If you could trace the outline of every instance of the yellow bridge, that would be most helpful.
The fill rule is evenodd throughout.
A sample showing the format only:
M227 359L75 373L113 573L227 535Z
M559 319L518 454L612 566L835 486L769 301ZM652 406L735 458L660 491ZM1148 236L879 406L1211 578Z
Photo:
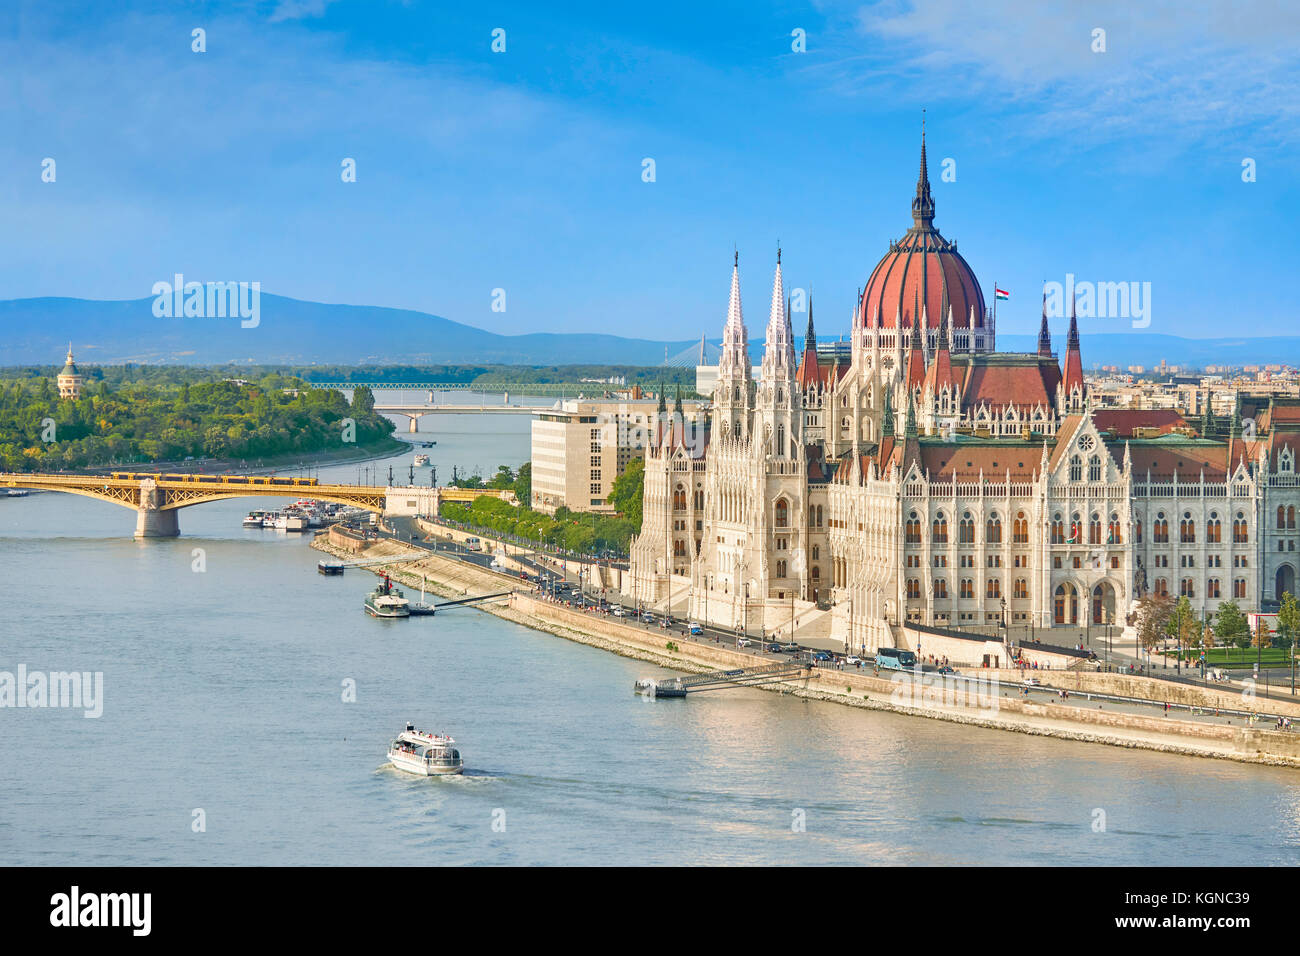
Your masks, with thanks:
M136 537L166 537L179 535L178 509L210 501L251 496L278 496L336 502L383 514L437 514L441 501L471 501L483 494L508 499L512 493L493 489L397 487L321 483L318 479L274 476L116 472L105 475L71 475L0 472L0 488L16 488L69 493L105 500L137 511Z

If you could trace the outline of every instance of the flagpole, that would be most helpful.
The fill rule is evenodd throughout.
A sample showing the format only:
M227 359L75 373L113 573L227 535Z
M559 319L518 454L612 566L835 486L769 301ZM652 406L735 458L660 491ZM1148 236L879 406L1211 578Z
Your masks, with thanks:
M995 279L994 282L994 294L993 317L992 315L994 329L996 329L996 305L998 297L997 293L999 288Z

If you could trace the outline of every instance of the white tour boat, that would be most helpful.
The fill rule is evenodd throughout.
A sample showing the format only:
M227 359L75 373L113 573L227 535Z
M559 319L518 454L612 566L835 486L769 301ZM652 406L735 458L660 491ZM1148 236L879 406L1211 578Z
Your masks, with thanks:
M405 729L390 745L388 757L394 767L405 772L426 776L459 774L463 772L463 761L455 745L455 740L449 736L433 734L415 729L412 723L408 722Z
M417 467L421 467L429 465L429 456L425 454L415 454L413 463Z

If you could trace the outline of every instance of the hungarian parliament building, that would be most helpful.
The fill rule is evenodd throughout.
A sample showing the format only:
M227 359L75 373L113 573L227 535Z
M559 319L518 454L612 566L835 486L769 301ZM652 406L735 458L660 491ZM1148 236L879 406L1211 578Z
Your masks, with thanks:
M1295 588L1300 404L1280 398L1237 400L1231 414L1204 413L1194 427L1170 425L1168 412L1094 407L1084 375L1076 317L1071 313L1062 362L1054 348L1045 307L1034 353L995 352L996 326L971 267L937 228L923 139L911 228L888 248L857 297L847 350L818 350L811 301L801 353L797 353L778 251L761 370L752 369L736 258L709 420L694 422L664 408L646 449L642 532L633 541L627 592L641 603L722 627L777 633L797 621L861 651L896 645L896 628L910 623L949 629L1031 626L1076 631L1090 625L1122 624L1145 594L1187 596L1200 615L1233 598L1245 611L1268 607Z

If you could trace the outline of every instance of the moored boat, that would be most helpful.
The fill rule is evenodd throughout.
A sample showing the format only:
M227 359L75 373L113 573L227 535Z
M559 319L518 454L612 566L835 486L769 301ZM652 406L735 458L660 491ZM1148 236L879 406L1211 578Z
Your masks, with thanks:
M389 576L385 574L377 587L367 595L364 604L365 611L372 616L380 618L405 618L410 616L410 603L399 588L394 587Z
M459 774L463 772L463 761L452 737L416 730L409 721L406 727L390 745L388 757L394 767L408 773L426 776Z
M343 562L323 560L318 562L318 573L325 575L342 575L346 566Z
M421 467L429 465L430 460L428 455L424 454L415 454L413 463L417 467Z

